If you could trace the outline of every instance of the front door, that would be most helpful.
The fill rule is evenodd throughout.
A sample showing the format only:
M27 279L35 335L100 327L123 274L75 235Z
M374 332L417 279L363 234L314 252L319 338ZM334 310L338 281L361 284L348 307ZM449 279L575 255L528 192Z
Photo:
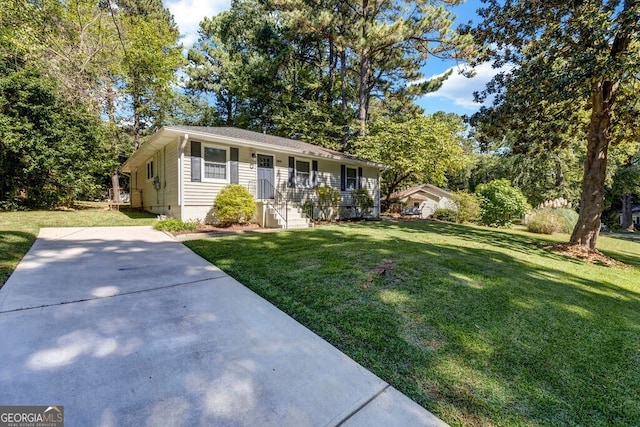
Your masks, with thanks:
M258 154L257 159L257 172L258 184L257 195L258 199L274 199L274 160L273 156Z

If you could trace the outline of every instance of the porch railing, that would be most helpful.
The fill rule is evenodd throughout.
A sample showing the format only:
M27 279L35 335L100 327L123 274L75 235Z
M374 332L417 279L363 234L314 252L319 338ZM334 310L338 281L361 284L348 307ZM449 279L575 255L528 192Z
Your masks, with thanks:
M263 200L284 223L284 229L288 229L288 210L289 204L287 199L267 180L263 179L260 179L256 181L249 181L248 186L249 191L258 199Z

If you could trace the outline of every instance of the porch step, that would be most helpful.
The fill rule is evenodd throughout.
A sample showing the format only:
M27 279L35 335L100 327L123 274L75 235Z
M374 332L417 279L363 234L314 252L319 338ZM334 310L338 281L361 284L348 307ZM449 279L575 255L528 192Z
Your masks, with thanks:
M268 209L268 213L277 223L279 227L277 228L288 229L296 229L309 228L310 224L309 219L303 214L301 209L296 207L289 207L287 210L287 214L288 224L286 224L283 218L278 215L273 207L269 206Z

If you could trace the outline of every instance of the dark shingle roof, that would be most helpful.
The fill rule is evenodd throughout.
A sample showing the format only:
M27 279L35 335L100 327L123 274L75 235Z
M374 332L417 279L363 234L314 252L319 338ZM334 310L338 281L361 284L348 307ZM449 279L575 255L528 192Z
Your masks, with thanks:
M178 130L189 133L197 133L236 139L252 143L257 143L290 149L322 157L330 157L367 163L373 165L382 166L384 165L373 162L348 154L329 149L297 140L275 136L257 132L231 127L214 127L192 126L167 126L168 129Z

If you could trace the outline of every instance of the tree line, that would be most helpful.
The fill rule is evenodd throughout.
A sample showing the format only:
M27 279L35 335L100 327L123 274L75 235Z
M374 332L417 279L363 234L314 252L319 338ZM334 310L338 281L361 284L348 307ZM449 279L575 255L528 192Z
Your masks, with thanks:
M213 126L234 126L303 140L386 163L383 192L387 195L408 185L425 182L473 191L478 184L503 176L522 189L533 205L560 196L580 207L580 219L570 241L594 249L604 208L622 203L628 211L637 191L640 47L640 5L636 0L561 2L483 1L480 24L454 28L451 8L462 1L416 0L234 0L229 10L201 21L198 41L185 49L172 16L160 0L10 0L0 5L2 63L0 125L2 136L0 202L5 206L50 206L78 198L94 197L108 185L118 186L117 166L158 126L174 123ZM413 102L425 93L437 90L448 75L426 81L420 72L436 56L476 64L490 60L497 67L509 64L476 98L495 95L495 102L467 120L447 113L426 114Z

